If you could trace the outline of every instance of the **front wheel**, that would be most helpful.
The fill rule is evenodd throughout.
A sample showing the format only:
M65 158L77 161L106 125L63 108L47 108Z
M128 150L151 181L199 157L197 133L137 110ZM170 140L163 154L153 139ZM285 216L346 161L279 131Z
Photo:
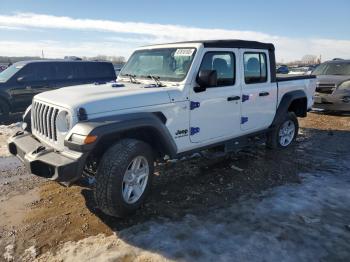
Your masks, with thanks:
M141 141L133 139L125 139L118 142L109 149L104 155L97 170L95 193L95 199L98 206L103 212L109 215L119 217L123 217L137 210L141 205L149 192L154 168L154 161L152 151L149 145Z
M285 148L289 146L296 138L298 134L299 127L298 120L294 112L288 112L285 117L283 121L270 133L268 134L267 138L267 142L266 144L268 148L273 148L271 149L280 148Z

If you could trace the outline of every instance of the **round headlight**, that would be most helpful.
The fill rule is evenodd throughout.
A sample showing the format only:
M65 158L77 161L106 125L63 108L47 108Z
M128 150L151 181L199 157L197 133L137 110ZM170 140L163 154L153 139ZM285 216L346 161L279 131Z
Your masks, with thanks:
M342 82L338 87L339 90L350 90L350 80L349 80Z
M65 133L69 131L70 129L70 117L69 113L65 111L60 111L57 117L56 125L58 132L63 133Z

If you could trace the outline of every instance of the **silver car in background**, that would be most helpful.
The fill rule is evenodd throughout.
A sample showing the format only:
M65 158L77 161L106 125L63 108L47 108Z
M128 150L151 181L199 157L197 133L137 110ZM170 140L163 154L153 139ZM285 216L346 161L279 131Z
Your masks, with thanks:
M317 84L316 88L314 108L322 109L332 111L343 111L350 112L350 60L341 60L337 59L335 60L326 62L320 65L314 70L312 74L317 76Z

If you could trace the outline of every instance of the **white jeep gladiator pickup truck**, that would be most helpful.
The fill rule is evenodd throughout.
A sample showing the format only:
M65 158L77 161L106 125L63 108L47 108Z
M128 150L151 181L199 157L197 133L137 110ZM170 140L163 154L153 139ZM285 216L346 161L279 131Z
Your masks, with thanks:
M64 88L39 94L34 97L32 104L24 114L24 129L13 135L8 142L9 151L23 161L30 173L68 185L80 178L87 167L94 170L96 180L95 189L95 199L100 209L107 214L120 217L125 216L139 208L149 191L153 173L155 161L167 158L174 158L212 147L223 149L227 152L236 151L258 136L266 139L266 145L271 148L287 148L298 135L298 117L306 117L308 109L312 107L316 84L313 76L277 78L275 71L275 57L273 44L239 40L213 40L175 43L141 47L134 52L118 76L117 82L102 84L91 84Z

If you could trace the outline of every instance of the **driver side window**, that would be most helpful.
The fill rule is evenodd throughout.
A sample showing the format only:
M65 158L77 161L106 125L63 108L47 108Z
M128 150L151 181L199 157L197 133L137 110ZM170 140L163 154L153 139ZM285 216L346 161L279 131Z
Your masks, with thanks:
M207 52L204 56L199 70L217 70L217 87L224 86L230 86L235 84L235 57L232 52L218 51L219 52L213 51L215 52Z

